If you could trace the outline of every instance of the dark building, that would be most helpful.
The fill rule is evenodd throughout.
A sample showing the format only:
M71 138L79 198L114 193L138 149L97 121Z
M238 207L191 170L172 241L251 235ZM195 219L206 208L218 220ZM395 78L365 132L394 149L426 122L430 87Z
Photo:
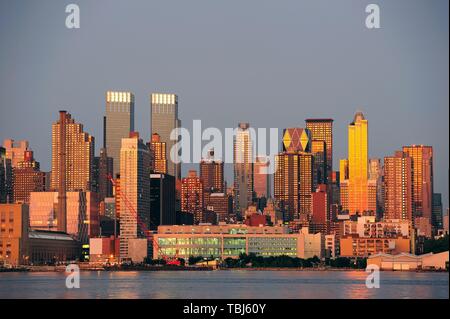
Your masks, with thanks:
M100 156L94 158L93 167L93 190L99 194L99 202L103 201L107 197L111 197L113 193L113 187L109 177L113 175L113 159L107 156L106 148L102 148L100 151Z
M176 223L175 202L175 179L173 176L164 174L150 174L150 217L151 221L150 226L151 230L156 230L159 225L172 225Z
M438 229L443 229L443 214L442 197L441 193L434 193L433 195L432 208L432 225L435 232L436 234Z
M212 149L208 151L207 158L202 159L200 163L200 177L203 183L203 187L205 192L213 192L224 193L224 163L220 160L214 159L214 150Z
M232 212L233 203L232 201L232 197L224 193L205 193L204 201L206 210L212 211L217 214L218 221L226 221Z
M176 211L176 225L193 225L194 223L194 214L187 212Z
M6 150L4 147L0 147L0 203L12 203L13 197L13 172L12 163L10 159L6 158Z

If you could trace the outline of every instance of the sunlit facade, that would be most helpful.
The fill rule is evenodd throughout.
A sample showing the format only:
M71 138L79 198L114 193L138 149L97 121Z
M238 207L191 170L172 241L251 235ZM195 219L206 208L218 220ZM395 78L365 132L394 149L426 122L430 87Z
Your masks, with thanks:
M200 177L202 181L205 192L220 193L224 193L224 163L219 159L214 158L214 150L212 149L208 151L208 156L202 159L200 163Z
M12 139L5 139L3 142L3 148L4 146L6 153L5 153L7 160L8 158L11 162L12 167L16 167L19 163L24 161L24 157L25 151L29 150L29 141L25 140L16 141Z
M188 172L188 176L182 179L181 190L181 209L183 212L192 213L194 216L194 223L201 223L203 219L204 201L204 190L203 183L201 179L197 174L195 170L191 170Z
M310 130L311 134L311 139L325 142L325 147L326 161L325 165L326 173L325 171L326 180L322 181L326 183L331 179L331 175L333 168L333 119L306 119L306 128Z
M176 142L176 140L172 140L170 137L173 130L181 127L181 122L178 116L178 96L174 94L158 93L152 93L150 97L151 101L151 130L152 134L157 133L160 135L161 142L166 143L167 151L167 159L168 163L167 174L174 176L177 179L181 179L181 167L180 163L176 163L179 155L177 151L172 152L172 149Z
M134 94L130 92L112 91L106 91L106 115L104 132L105 136L105 146L109 157L113 158L113 176L120 172L120 159L121 139L129 136L130 132L134 131L134 105L135 101Z
M65 151L66 161L65 169L66 173L66 191L87 191L91 190L93 181L93 169L94 151L95 147L94 142L94 137L83 131L83 125L75 122L69 113L67 113L65 126L66 130L65 134L66 138L66 147ZM52 125L52 162L51 189L56 190L59 188L60 168L60 128L59 120Z
M153 133L151 139L150 143L146 144L150 147L149 148L151 155L151 168L153 173L158 174L167 174L167 156L166 143L161 141L161 136L157 133Z

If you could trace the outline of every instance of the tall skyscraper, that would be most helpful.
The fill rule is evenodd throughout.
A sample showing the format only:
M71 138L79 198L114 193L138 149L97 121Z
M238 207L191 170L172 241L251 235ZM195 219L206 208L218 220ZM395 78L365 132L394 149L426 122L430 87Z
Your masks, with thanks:
M357 112L352 123L348 127L348 169L349 173L348 184L348 209L350 214L362 213L368 211L369 207L368 188L368 121L366 120L361 112Z
M224 193L224 164L220 159L215 159L214 154L214 149L210 149L206 158L203 158L200 163L200 177L203 183L204 191L207 192L213 192Z
M13 168L13 185L14 193L13 198L16 203L29 203L30 195L31 192L40 192L45 190L45 182L46 174L40 171L39 162L34 161L33 152L31 151L25 151L24 158L23 162L19 162L15 168Z
M405 152L397 151L394 156L384 157L384 185L385 196L384 219L397 219L408 220L413 224L412 205L412 159Z
M113 189L112 184L109 178L113 176L113 159L107 155L107 152L105 148L101 148L100 151L100 156L94 158L94 165L93 172L94 178L93 176L95 186L93 190L98 193L99 197L98 198L99 202L103 201L107 197L111 197L113 193Z
M104 137L108 156L113 159L113 176L120 172L120 156L121 142L122 138L128 138L131 131L134 131L134 105L135 101L134 94L130 92L108 91L106 93L106 118L104 122L106 126L104 129L106 136Z
M3 142L3 147L5 148L6 154L6 158L10 160L13 168L16 167L19 162L23 162L24 160L24 154L29 148L29 141L25 140L16 141L12 139L5 139Z
M167 156L166 143L161 141L161 136L157 133L153 133L151 137L151 141L147 144L149 148L151 155L151 162L152 160L151 167L152 171L156 174L167 174Z
M60 120L52 124L52 163L51 186L51 190L58 190L60 186L60 175L64 172L66 187L66 191L86 191L91 190L93 179L94 139L94 137L83 131L83 125L75 122L75 121L68 112L60 111ZM60 132L60 124L63 117L64 118L63 133ZM60 159L63 155L65 159L65 163L60 163ZM66 147L60 147L62 142ZM60 133L63 134L64 139L61 138Z
M275 156L275 167L276 169L274 179L274 198L281 203L287 214L288 222L298 218L303 221L308 220L311 210L312 176L312 172L313 158L311 153L299 152L282 152Z
M310 130L311 134L311 140L317 140L324 141L326 150L325 152L326 156L326 178L325 182L331 179L331 175L333 168L333 119L306 119L306 128Z
M413 190L413 217L425 217L431 224L432 218L432 207L433 185L433 150L431 146L417 145L403 146L403 152L407 153L412 158Z
M254 163L253 155L253 143L249 128L249 123L239 123L238 129L234 138L234 181L235 203L235 212L244 216L245 211L250 204L252 204L254 195L254 182L253 161Z
M191 213L194 215L194 223L201 223L203 219L204 203L204 189L202 181L195 170L191 170L188 172L188 176L182 179L181 198L181 211Z
M156 230L158 225L172 225L176 224L175 197L175 177L169 175L159 174L151 174L150 177L151 188L150 193L151 229Z
M167 174L174 176L177 180L181 178L181 167L180 163L175 163L172 158L171 152L173 147L177 141L175 140L171 140L170 137L172 130L179 128L181 126L181 122L178 117L178 99L177 95L173 94L151 93L151 128L152 134L157 133L159 134L162 142L166 143L167 150L166 148L168 164ZM174 152L174 159L177 160L181 150L177 150L180 152Z
M131 132L129 138L123 138L120 153L120 191L119 195L120 201L120 254L121 258L130 258L129 253L129 244L130 240L140 238L146 238L146 231L149 230L150 222L150 153L147 147L139 137L139 133Z

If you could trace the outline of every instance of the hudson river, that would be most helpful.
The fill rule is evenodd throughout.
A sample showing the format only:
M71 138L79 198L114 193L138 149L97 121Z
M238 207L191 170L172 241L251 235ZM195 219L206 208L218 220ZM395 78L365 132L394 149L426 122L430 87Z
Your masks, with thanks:
M81 272L80 289L67 289L65 285L66 278L64 273L51 272L33 273L0 273L0 299L13 298L174 298L188 299L195 298L243 298L247 299L262 298L284 298L288 299L311 298L449 298L449 273L380 272L380 288L368 289L365 284L367 274L363 271L256 271L235 270L231 271L185 271L107 272L103 271Z

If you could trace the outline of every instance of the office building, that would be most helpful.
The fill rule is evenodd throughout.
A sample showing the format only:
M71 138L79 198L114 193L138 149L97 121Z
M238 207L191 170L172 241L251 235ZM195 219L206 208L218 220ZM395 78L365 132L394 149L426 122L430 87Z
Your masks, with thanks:
M181 122L178 116L178 96L174 94L151 93L151 130L152 134L157 133L160 135L160 140L166 144L167 160L168 163L167 174L174 176L177 179L181 179L181 166L178 162L179 150L172 149L178 140L177 133L175 140L171 139L172 131L181 127Z
M232 197L224 193L204 193L204 207L209 211L216 213L219 222L223 222L227 221L229 217L232 213Z
M120 208L120 258L125 259L131 258L128 248L130 243L133 239L146 238L146 233L149 229L150 223L150 153L147 147L139 137L139 133L131 132L129 138L123 138L120 153L120 190L119 194Z
M249 205L252 204L254 196L254 173L253 166L254 162L253 145L253 140L251 134L249 123L239 123L236 134L234 138L234 181L235 203L235 212L242 216Z
M254 165L254 191L256 198L262 198L267 199L271 197L271 191L270 193L271 185L271 174L269 174L270 159L266 156L257 156Z
M434 193L433 195L432 210L432 225L434 228L436 234L438 230L443 229L443 212L442 199L442 195L439 193Z
M150 174L150 218L151 221L150 228L155 231L159 225L171 225L176 224L175 197L175 177L163 174Z
M13 197L13 170L10 159L6 158L6 151L4 147L0 147L0 203L12 203Z
M6 152L5 154L6 158L10 160L11 161L11 165L13 168L16 167L19 162L23 162L24 161L24 157L25 151L29 150L29 141L25 140L16 141L12 139L5 139L3 142L3 148L4 146Z
M120 172L120 156L121 142L122 138L128 138L131 131L134 131L134 105L135 101L134 94L130 92L108 91L106 93L106 107L105 126L104 130L105 134L105 141L107 153L113 160L113 177Z
M113 187L110 179L113 175L113 158L108 156L105 148L100 149L100 156L94 158L93 167L93 176L94 186L93 190L99 194L99 202L103 201L107 197L111 197L113 193Z
M167 174L167 156L166 143L161 141L161 136L157 133L153 133L151 137L151 141L147 145L149 148L151 156L151 171L156 174Z
M325 172L326 180L323 181L326 183L331 179L331 173L333 169L333 119L305 119L306 127L311 133L311 140L321 141L325 142L326 165L326 174Z

